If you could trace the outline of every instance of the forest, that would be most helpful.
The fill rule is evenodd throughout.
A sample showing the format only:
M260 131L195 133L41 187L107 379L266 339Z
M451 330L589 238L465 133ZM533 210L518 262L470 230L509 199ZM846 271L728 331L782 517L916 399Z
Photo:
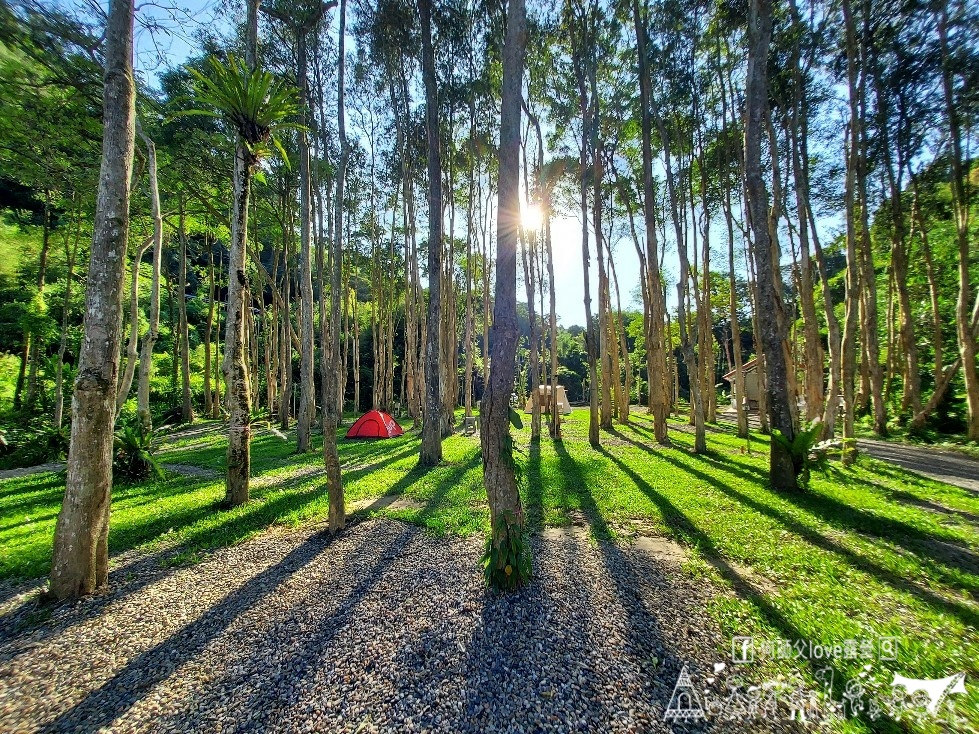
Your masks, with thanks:
M970 468L948 472L968 483L979 448L979 164L979 7L967 2L829 0L507 0L251 0L136 6L132 0L74 3L3 0L0 15L0 470L51 471L43 526L27 543L10 524L11 560L0 575L49 578L45 599L68 600L107 590L116 552L159 537L131 527L125 499L140 484L162 492L158 513L180 513L173 487L200 474L200 523L223 523L213 542L192 541L187 552L245 541L286 515L244 521L269 508L267 470L289 460L316 479L317 511L288 504L289 523L316 516L332 538L354 532L370 474L381 497L435 491L435 516L408 504L409 522L485 540L480 562L488 586L513 591L538 583L531 547L546 527L578 524L555 493L602 478L570 471L584 453L642 489L664 456L709 463L683 481L712 485L724 470L717 456L754 467L739 479L775 502L815 507L828 491L837 512L926 541L912 519L876 520L871 477L887 445L935 456L936 445ZM406 428L374 475L368 449L345 442L346 429L369 409L389 414ZM634 501L608 491L572 502L595 538L615 541ZM955 597L957 625L975 622L976 554L967 550L933 581ZM725 541L669 522L678 515L647 492L669 537L723 557ZM923 472L964 489L954 508L966 549L974 541L974 488ZM181 453L181 436L206 435L214 454ZM963 652L975 648L974 629L960 632Z
M571 402L588 411L588 441L648 410L657 443L670 441L670 416L693 425L696 452L707 452L707 428L726 412L745 438L750 414L772 439L772 486L795 490L810 446L833 439L848 461L859 435L969 444L979 441L979 243L973 125L979 108L977 10L967 3L580 1L502 8L463 1L285 3L246 1L244 7L221 7L208 27L186 10L137 24L123 1L101 11L23 2L0 7L0 210L1 463L8 468L69 458L68 480L91 505L80 521L97 545L108 524L92 514L111 481L112 430L120 429L137 453L158 430L209 418L228 423L226 507L248 502L250 427L262 423L295 432L295 451L309 453L319 433L331 494L331 529L343 526L342 482L334 434L345 418L375 407L421 431L420 463L438 465L442 441L479 413L492 515L522 523L511 489L515 481L505 440L514 407L529 401L531 440L560 440L562 419L541 397L564 385ZM583 324L558 313L557 300L583 285ZM168 34L194 40L185 59L160 51ZM761 385L755 402L744 382L752 368ZM151 71L131 64L155 55ZM567 262L580 262L574 288Z

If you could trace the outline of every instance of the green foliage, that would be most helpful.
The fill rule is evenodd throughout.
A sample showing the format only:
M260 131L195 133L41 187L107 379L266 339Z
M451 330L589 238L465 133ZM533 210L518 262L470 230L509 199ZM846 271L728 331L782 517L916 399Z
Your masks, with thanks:
M266 143L271 142L286 162L289 156L274 134L277 129L300 129L298 124L286 122L288 118L297 114L299 110L296 90L264 69L258 68L251 71L233 55L229 54L226 65L213 55L207 59L210 75L205 75L192 68L188 69L193 76L196 101L212 109L197 109L181 111L177 115L201 115L225 119L232 125L254 156L264 156Z
M531 552L525 536L523 524L519 522L513 514L505 510L497 519L491 535L487 540L485 550L481 560L487 585L505 591L513 591L523 586L530 580L532 573Z
M0 428L0 468L5 469L26 467L63 460L67 455L70 437L70 430L66 425L59 428L45 422L33 422L23 426Z
M140 482L152 477L163 478L163 472L153 455L157 449L156 434L153 429L147 429L137 422L133 422L119 428L115 433L114 444L113 474L114 479L131 482Z
M823 471L828 467L828 459L825 449L818 447L819 441L823 428L820 423L815 422L808 427L797 432L790 442L779 429L772 429L772 440L779 445L791 456L800 487L807 490L809 487L812 469Z

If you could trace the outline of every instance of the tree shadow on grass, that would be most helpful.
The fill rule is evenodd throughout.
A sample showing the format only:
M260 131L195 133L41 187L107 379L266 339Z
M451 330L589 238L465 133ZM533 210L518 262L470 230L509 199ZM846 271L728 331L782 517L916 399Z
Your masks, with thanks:
M674 536L695 547L702 556L734 590L739 596L756 609L763 619L778 632L782 638L790 640L805 640L805 636L791 620L767 599L763 591L756 588L726 560L709 535L698 527L693 521L622 460L603 447L596 449L617 466L619 470L633 482L639 490L655 504ZM828 667L834 671L834 680L845 680L845 671L838 660L805 659L814 677L819 670ZM876 725L894 724L888 717L877 719ZM717 487L717 483L708 478L709 483ZM683 470L684 465L676 464Z
M975 575L979 574L979 554L966 548L958 547L953 555L941 545L947 543L960 544L964 542L950 532L937 533L925 531L907 523L864 510L817 491L811 491L779 493L777 497L793 504L832 526L847 528L864 535L869 535L901 546L913 554L925 557L951 568ZM752 481L752 476L730 461L710 455L693 455L691 459L705 462L716 468ZM969 587L974 592L979 590L978 583ZM960 578L955 583L963 583Z
M738 491L718 479L717 472L724 472L756 485L767 487L768 474L759 468L740 464L717 452L699 454L656 452L650 447L620 433L620 438L638 448L663 459L779 522L814 544L825 543L825 548L861 561L863 570L910 592L913 588L926 601L952 605L968 617L979 619L979 614L946 600L935 594L866 559L825 536L784 512ZM979 556L973 551L955 545L952 551L944 543L962 543L949 532L940 537L900 521L872 514L815 491L793 493L782 493L778 496L830 524L900 545L911 553L958 571L974 575L979 573ZM957 577L948 581L957 585L965 585L974 596L979 589L979 583L970 584ZM713 474L696 468L692 462L701 462L714 468Z
M706 473L672 455L664 453L663 458L677 467L757 512L774 520L814 546L843 558L848 564L895 588L913 595L935 610L953 615L965 624L975 626L979 623L979 612L970 607L943 597L930 589L907 579L892 571L887 569L834 540L827 537L793 517L721 482L717 477Z
M228 511L216 511L212 498L204 497L200 503L191 507L121 526L117 524L110 527L110 564L109 585L111 593L93 597L86 602L83 619L97 616L109 605L138 592L153 582L172 572L175 566L194 558L196 554L243 541L290 515L322 499L325 494L318 489L307 488L266 492L244 506ZM30 632L34 641L45 638L58 631L55 627L45 626L37 628L47 620L37 615L38 601L33 596L0 617L0 635L12 643L6 650L0 650L0 663L18 654L22 646L17 640L24 640ZM118 560L120 554L157 539L164 539L173 532L174 544L157 551L139 553L119 565ZM181 491L193 492L214 484L213 480L201 481L179 481L175 489L170 482L161 483L162 496ZM365 469L346 475L349 480L370 471ZM5 592L9 598L20 592L16 586ZM219 498L224 489L215 487L213 499ZM394 455L388 462L398 460Z
M592 592L594 570L581 556L597 552L611 582L612 596L624 615L625 656L616 663L629 671L674 680L682 665L642 595L644 580L632 559L619 547L608 540L612 533L590 490L591 472L570 454L564 441L553 442L557 458L557 475L570 506L575 500L598 544L592 545L583 535L574 533L535 537L535 574L540 574L541 555L564 561L565 578L546 577L517 592L506 594L487 591L481 602L481 620L467 648L465 697L459 717L450 727L462 731L482 731L494 726L507 731L516 720L535 732L560 714L573 698L572 710L581 707L581 700L587 701L582 719L561 722L576 729L600 731L608 726L607 716L615 707L596 686L590 666L608 663L595 659L607 651L591 640L593 614L609 614L596 606L605 600ZM542 521L540 452L531 445L528 466L528 523ZM650 684L635 693L649 709L668 703ZM540 649L533 657L535 669L528 669L527 647ZM564 634L550 636L548 628L559 623ZM655 671L646 666L654 655L660 659ZM550 589L562 586L568 587L554 597ZM556 496L563 490L553 487Z

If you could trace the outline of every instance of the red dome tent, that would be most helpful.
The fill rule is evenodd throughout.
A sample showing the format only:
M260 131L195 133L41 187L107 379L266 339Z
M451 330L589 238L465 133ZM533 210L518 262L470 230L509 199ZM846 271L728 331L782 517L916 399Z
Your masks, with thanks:
M378 410L371 410L359 418L346 433L345 438L350 439L375 439L392 438L403 434L403 428L388 414Z

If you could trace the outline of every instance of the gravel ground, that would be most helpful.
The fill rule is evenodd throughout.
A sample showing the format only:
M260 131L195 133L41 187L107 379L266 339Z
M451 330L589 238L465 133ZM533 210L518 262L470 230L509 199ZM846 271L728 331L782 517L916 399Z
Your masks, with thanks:
M136 552L114 560L109 594L49 609L33 603L29 584L0 607L0 731L499 732L669 732L663 716L682 664L699 682L711 675L725 643L703 609L711 590L682 571L667 548L590 542L584 532L550 532L534 540L535 581L529 589L506 597L486 591L478 568L481 540L436 537L419 528L386 519L357 522L335 541L315 529L270 532L242 545L217 551L192 567L168 568L161 560L170 550L152 555ZM769 731L781 725L716 719L696 727L677 727L677 731Z

